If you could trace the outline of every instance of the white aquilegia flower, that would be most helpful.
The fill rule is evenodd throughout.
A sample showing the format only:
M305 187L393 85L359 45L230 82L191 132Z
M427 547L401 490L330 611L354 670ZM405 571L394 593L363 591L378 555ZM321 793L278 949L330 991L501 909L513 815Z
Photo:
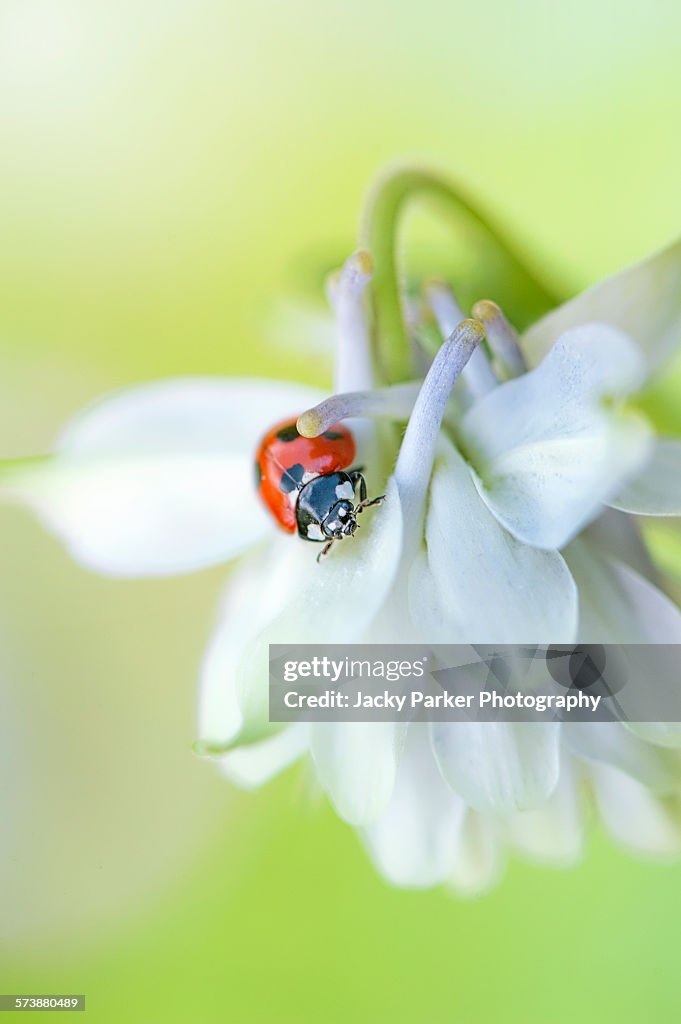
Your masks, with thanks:
M630 400L681 337L681 243L555 309L519 338L495 303L481 300L468 320L445 284L428 284L421 308L410 304L410 340L416 347L434 316L443 340L423 378L404 372L415 349L396 341L402 310L385 239L375 225L369 236L376 267L364 251L352 256L329 288L338 332L333 396L281 381L196 378L157 382L117 393L82 413L65 429L51 457L0 467L0 490L30 505L83 565L114 576L140 576L185 572L241 556L229 580L201 674L198 748L239 785L257 786L294 761L306 756L340 816L357 827L381 872L396 885L448 884L463 892L479 892L495 881L508 848L545 863L568 865L580 857L586 811L593 806L614 837L635 851L663 856L681 854L681 736L673 726L608 723L297 723L283 727L268 721L268 645L275 643L462 643L681 642L681 613L659 588L632 515L681 515L681 441L660 439ZM283 533L259 500L252 478L255 451L267 430L286 417L298 417L299 434L314 438L339 421L349 421L371 496L386 495L385 503L365 512L357 535L337 543L319 565L315 547ZM387 204L393 236L395 204ZM417 191L429 180L410 177Z

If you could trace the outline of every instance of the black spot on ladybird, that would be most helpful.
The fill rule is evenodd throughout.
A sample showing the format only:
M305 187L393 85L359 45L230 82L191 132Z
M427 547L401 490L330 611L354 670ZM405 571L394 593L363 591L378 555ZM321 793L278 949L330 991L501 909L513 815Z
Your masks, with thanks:
M300 486L305 472L303 465L298 463L285 470L279 484L279 488L282 492L287 494Z
M277 439L285 443L288 443L293 441L300 437L300 435L295 424L288 424L279 430L276 435Z
M340 440L344 439L344 435L338 432L328 430L323 432L322 436L326 439L333 441Z

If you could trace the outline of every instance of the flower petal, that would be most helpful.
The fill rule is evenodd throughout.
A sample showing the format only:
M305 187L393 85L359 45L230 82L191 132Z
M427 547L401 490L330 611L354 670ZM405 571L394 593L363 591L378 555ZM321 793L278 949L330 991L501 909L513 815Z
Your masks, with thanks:
M681 747L681 722L627 722L625 727L636 736L648 743L665 748L677 749Z
M570 545L565 552L566 560L577 584L580 598L580 616L578 638L580 643L619 644L681 643L681 610L655 586L628 566L602 554L599 547L586 537L581 537Z
M271 543L241 560L227 583L215 630L205 654L201 672L198 715L198 728L201 744L208 749L228 745L243 733L245 725L239 702L237 680L240 661L249 644L288 604L291 579L298 580L305 567L304 554L309 553L291 537L275 537Z
M509 841L525 858L533 862L555 867L568 867L578 862L583 854L584 840L584 810L577 777L569 758L564 758L558 784L545 804L535 810L513 814L506 823Z
M606 326L593 324L565 333L537 369L502 385L479 400L465 415L460 428L464 451L477 471L480 494L502 524L521 540L541 548L559 548L578 532L622 486L625 481L641 467L649 451L649 431L645 420L636 413L624 411L608 400L628 394L643 379L644 361L626 336Z
M38 474L19 477L11 488L66 545L74 559L92 570L116 577L163 576L192 571L228 560L268 534L272 523L255 501L252 468L243 456L164 456L68 461L61 460Z
M386 502L378 508L366 512L362 528L355 536L337 545L324 562L318 565L315 560L316 546L287 539L296 552L295 568L289 571L288 578L268 583L268 587L278 586L282 603L280 611L261 627L242 652L235 673L239 704L247 730L268 722L269 644L340 643L360 642L390 589L399 562L402 533L401 507L395 484L388 486Z
M269 643L338 643L360 640L390 586L400 556L401 514L396 488L392 485L386 505L375 511L365 535L357 535L321 565L316 565L313 546L282 537L241 564L229 585L217 629L207 655L202 674L199 729L203 748L210 753L243 741L249 744L218 758L224 773L241 785L257 785L299 756L308 738L308 728L301 725L282 729L268 720ZM391 797L401 735L393 723L317 723L309 729L310 743L320 777L340 815L357 825L376 816Z
M681 340L681 240L596 285L548 314L529 329L523 339L525 352L533 366L541 361L561 334L571 328L594 320L620 328L635 340L653 368L663 361Z
M457 852L449 876L448 885L457 895L472 898L481 896L494 886L501 876L504 866L502 843L498 824L493 816L480 814L473 810L468 809L463 820Z
M434 722L431 726L433 748L444 778L472 807L480 811L505 813L532 809L539 806L550 796L559 779L559 756L560 722Z
M632 514L659 516L681 516L681 441L670 439L661 439L657 441L651 457L641 472L632 479L608 504L615 508Z
M364 831L364 837L369 850L381 873L394 885L409 887L428 887L442 883L449 877L458 848L466 807L462 799L445 783L436 766L425 725L416 723L410 726L400 764L393 794L389 804L378 819Z
M286 415L294 415L319 400L321 394L308 388L270 381L245 380L189 379L161 382L130 389L106 399L78 416L60 437L55 458L33 468L20 469L5 483L9 494L25 501L65 542L76 559L93 569L116 576L164 575L197 569L227 560L267 534L272 521L258 500L253 481L252 460L258 440L269 425Z
M577 625L577 591L563 558L556 552L544 552L520 543L503 528L480 500L468 468L456 449L442 440L431 483L430 502L426 523L427 554L419 555L411 571L409 586L411 614L425 642L456 644L483 643L546 643L569 642L575 638Z
M572 543L564 553L578 585L580 596L579 642L583 643L644 644L670 644L681 643L681 610L648 579L642 576L631 567L603 553L600 545L590 536L585 535ZM627 722L625 728L643 741L665 747L681 747L681 728L677 722ZM613 761L620 768L624 767L621 762Z
M297 383L259 378L189 378L161 380L123 390L105 397L77 415L62 433L56 446L59 452L73 456L93 456L135 454L141 447L145 453L231 453L251 456L264 432L279 419L295 414L324 397L324 392Z
M583 537L591 542L601 553L629 566L646 579L655 585L659 575L651 559L635 519L623 512L607 507L602 513L583 533Z
M598 811L605 825L614 838L636 853L667 859L679 856L681 852L681 817L677 800L656 797L642 784L630 776L608 765L593 765L591 772Z
M220 769L226 777L235 784L248 789L259 787L304 755L307 749L309 738L306 723L294 723L274 735L259 742L249 744L234 750L219 760Z
M319 779L340 817L356 826L369 825L384 811L392 796L405 729L404 724L391 722L317 722L310 725L310 746Z
M620 722L565 722L563 728L563 741L574 754L590 762L606 763L637 780L647 788L660 793L669 792L678 784L678 759L668 751L650 744L634 735Z

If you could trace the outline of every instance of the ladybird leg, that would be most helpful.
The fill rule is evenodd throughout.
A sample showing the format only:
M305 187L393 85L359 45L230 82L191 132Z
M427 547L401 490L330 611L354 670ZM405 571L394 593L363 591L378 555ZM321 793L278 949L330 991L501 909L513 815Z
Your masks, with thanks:
M359 491L360 503L366 502L367 492L366 482L363 476L361 469L357 469L350 472L350 476L355 490L359 485Z
M321 562L324 557L325 559L335 544L333 541L327 541L321 552L316 556L317 565Z
M370 500L366 500L366 498L360 502L356 509L356 512L361 513L365 509L381 504L386 499L386 495L382 495Z

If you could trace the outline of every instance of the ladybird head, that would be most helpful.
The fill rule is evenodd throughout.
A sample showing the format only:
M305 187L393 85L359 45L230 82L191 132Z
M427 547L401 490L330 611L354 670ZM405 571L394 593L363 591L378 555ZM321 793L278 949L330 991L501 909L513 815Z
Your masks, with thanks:
M344 499L335 503L321 524L324 535L330 539L339 539L345 536L352 536L357 528L356 512L355 507L351 501Z

